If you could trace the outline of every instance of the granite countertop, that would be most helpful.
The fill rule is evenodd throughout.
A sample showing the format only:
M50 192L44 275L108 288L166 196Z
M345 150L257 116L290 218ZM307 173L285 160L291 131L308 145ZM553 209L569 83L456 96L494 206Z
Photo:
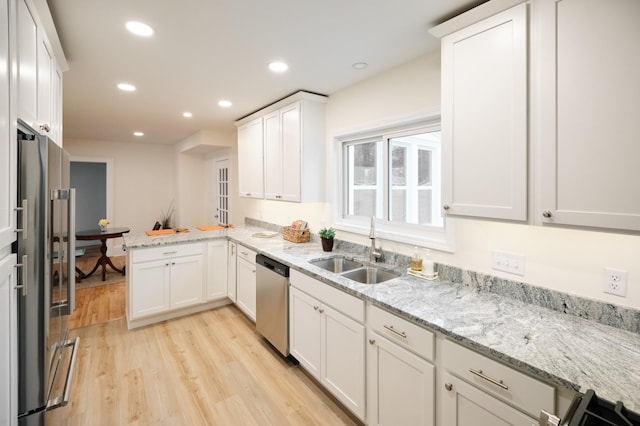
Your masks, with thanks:
M309 260L341 254L347 257L355 257L352 253L336 250L330 253L323 252L319 243L294 244L283 240L281 234L271 238L255 238L251 234L265 230L251 225L217 231L194 231L166 236L149 237L144 234L124 235L127 249L220 238L228 238L284 263L327 284L368 301L485 354L559 385L583 392L593 388L599 396L611 401L621 401L631 410L640 412L640 335L585 319L526 303L500 295L481 291L465 285L442 280L425 281L407 274L403 268L401 277L374 285L360 284L310 264ZM394 268L384 264L380 266Z

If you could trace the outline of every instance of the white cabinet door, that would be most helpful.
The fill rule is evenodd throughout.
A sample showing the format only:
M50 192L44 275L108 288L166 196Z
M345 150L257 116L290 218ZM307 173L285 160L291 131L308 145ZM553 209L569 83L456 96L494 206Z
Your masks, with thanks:
M450 374L445 372L443 376L444 383L443 388L439 392L442 398L442 411L441 416L443 424L453 426L529 426L537 424L537 420L530 417L485 393Z
M164 312L170 309L170 259L156 261L133 263L130 268L129 274L130 274L131 319L133 319Z
M280 112L276 111L263 117L264 129L264 145L265 167L265 199L278 200L282 198L283 178L283 148L281 135L280 118Z
M207 245L207 263L206 267L207 273L207 300L221 299L227 297L228 292L227 288L228 282L228 244L226 239L210 241Z
M285 201L301 201L301 182L302 178L301 171L302 166L301 147L302 140L301 117L301 102L299 101L280 110L281 140L281 162L282 166L280 170L282 183L281 192L281 199ZM316 163L320 157L313 159ZM310 139L309 144L314 143Z
M289 305L290 352L311 375L321 381L321 341L322 337L321 330L322 319L319 311L320 307L319 301L294 287L290 287L290 307Z
M10 63L8 30L0 31L0 249L9 246L16 238L15 229L16 185L16 164L17 142L12 130L12 121L10 113ZM8 2L2 1L0 5L0 22L3 28L7 28L8 20Z
M15 266L15 255L10 255L0 261L0 425L17 425L17 420L17 334L17 298Z
M432 364L402 348L376 333L371 332L368 337L367 376L367 416L368 424L377 426L412 425L433 426L435 409L435 368Z
M541 103L534 110L540 113L534 128L538 137L535 142L541 149L537 170L542 189L541 204L536 210L536 220L545 224L563 224L639 231L640 227L640 199L637 195L637 184L640 180L638 161L640 157L640 128L637 123L640 112L640 86L637 79L640 74L640 56L638 52L640 4L637 0L618 0L603 2L596 0L542 0L535 3L538 16L536 31L540 38L539 50L540 60L538 81L545 83L536 90Z
M182 257L170 260L170 309L180 308L200 303L204 300L204 290L205 286L203 256L201 255Z
M63 115L62 110L63 106L62 101L62 73L54 60L52 66L51 95L51 127L50 136L59 146L63 146L62 117Z
M339 312L325 305L321 305L319 311L322 316L322 324L321 381L326 388L351 411L361 419L365 419L365 326L351 319Z
M261 117L238 128L238 156L239 188L240 196L254 198L264 198L264 176L263 153L263 122Z
M18 117L25 121L29 125L37 129L37 89L38 85L37 76L38 53L37 52L37 27L35 19L24 0L17 0L17 45L18 99Z
M527 167L528 77L527 4L521 4L444 37L442 41L442 89L443 209L446 214L514 220L527 220Z
M227 297L234 302L236 302L236 298L237 264L237 245L233 242L229 242L228 247L228 265L227 288Z
M238 257L237 266L237 295L236 304L251 320L255 321L256 301L256 274L255 263L251 263Z
M37 73L37 122L38 126L36 129L41 133L49 136L53 136L52 127L52 100L51 96L52 90L52 75L53 77L52 67L54 63L53 56L47 42L43 31L39 28L37 40L37 64L38 68Z

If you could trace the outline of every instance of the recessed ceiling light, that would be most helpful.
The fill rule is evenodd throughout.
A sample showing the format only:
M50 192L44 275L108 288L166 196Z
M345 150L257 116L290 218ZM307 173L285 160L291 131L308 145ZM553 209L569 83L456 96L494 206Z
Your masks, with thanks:
M140 137L144 136L144 133L139 131L137 131L133 133L134 136L139 137Z
M367 68L368 67L368 63L364 62L357 62L352 64L352 68L356 70L362 70Z
M148 25L141 22L135 21L127 21L126 26L127 30L136 35L144 37L148 37L154 34L153 28Z
M288 70L288 65L286 64L287 63L275 61L277 62L272 62L268 64L269 69L273 72L280 73L284 72Z
M192 113L190 112L184 112L183 115L183 117L187 118L191 118L192 117Z
M228 100L221 100L217 102L220 107L227 108L232 106L232 102Z
M119 83L117 86L120 90L125 91L132 92L136 90L136 88L134 85L126 83Z

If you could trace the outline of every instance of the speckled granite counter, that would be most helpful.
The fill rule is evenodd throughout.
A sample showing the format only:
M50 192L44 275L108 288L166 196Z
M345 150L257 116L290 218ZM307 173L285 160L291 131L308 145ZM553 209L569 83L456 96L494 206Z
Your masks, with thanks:
M281 235L268 239L252 237L252 234L264 229L248 226L217 231L195 231L167 236L148 237L144 234L124 235L128 249L218 238L228 238L267 255L332 286L364 299L486 354L557 384L577 390L594 389L601 397L613 401L622 400L630 410L640 411L640 335L496 294L481 291L463 284L446 281L423 281L405 273L399 278L375 285L360 284L309 264L309 260L340 254L353 258L353 253L337 251L326 253L322 251L319 243L295 244L283 240Z

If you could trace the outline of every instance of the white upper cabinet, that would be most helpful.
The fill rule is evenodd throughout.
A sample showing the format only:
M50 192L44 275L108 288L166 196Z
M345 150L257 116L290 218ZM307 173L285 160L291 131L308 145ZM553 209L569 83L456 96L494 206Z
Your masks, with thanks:
M536 6L538 15L534 27L539 38L538 90L539 104L536 110L539 114L534 124L537 135L535 142L539 150L539 161L536 169L540 185L540 201L536 207L536 222L544 224L559 224L640 231L640 198L637 194L637 184L640 180L640 128L637 123L640 116L640 86L638 78L640 74L640 2L636 0L615 0L604 2L597 0L538 0Z
M433 29L432 34L442 37L442 133L443 155L443 208L445 214L523 221L527 219L527 119L528 45L527 4L520 4L453 32L449 22Z
M263 156L263 119L260 117L238 127L238 159L239 181L239 188L240 196L254 198L264 198L264 179Z
M55 40L55 45L59 47L59 41L56 34L46 34L44 21L52 22L48 9L42 10L44 6L40 10L36 10L35 2L27 0L16 0L16 26L15 30L17 49L16 59L17 63L17 84L18 112L17 116L39 132L48 136L58 144L62 146L62 72L66 66L66 61L62 54L57 56L51 40ZM62 52L61 47L57 51Z
M11 87L10 76L11 67L9 43L9 33L3 30L0 34L0 249L7 247L16 239L15 227L16 187L16 156L17 144L12 124L14 116L11 112L9 95ZM0 0L0 26L6 28L9 21L8 3Z
M37 24L32 12L24 0L17 0L17 65L18 97L18 116L28 124L35 128L37 127L37 116L38 112L37 99L38 82L37 78L38 50Z
M299 92L280 101L237 122L238 134L239 180L241 184L240 195L273 200L300 202L315 202L324 200L324 176L326 146L324 137L325 133L324 107L326 97L305 92ZM247 169L259 147L253 152L247 152L248 127L257 120L262 120L262 133L258 134L257 129L251 134L252 142L256 147L258 138L262 138L264 157L264 181L254 176L257 165L251 170ZM253 196L260 192L256 187L253 191L243 190L242 182L251 179L254 184L264 184L261 196Z

